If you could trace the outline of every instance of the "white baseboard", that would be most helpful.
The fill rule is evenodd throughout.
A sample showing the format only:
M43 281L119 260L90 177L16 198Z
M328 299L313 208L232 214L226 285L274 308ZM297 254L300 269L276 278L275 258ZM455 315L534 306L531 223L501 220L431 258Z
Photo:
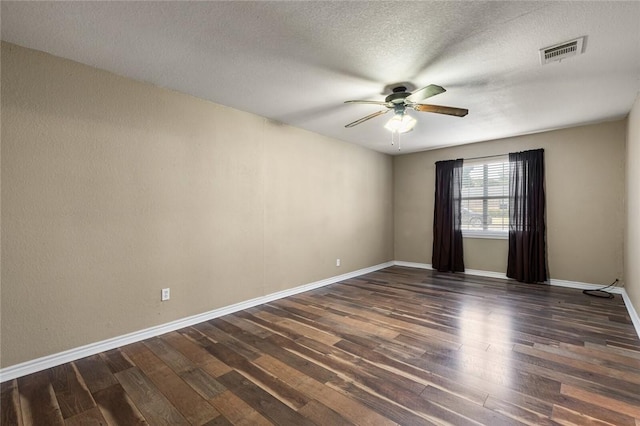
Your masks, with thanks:
M549 284L554 286L571 288L585 290L592 290L599 289L605 287L605 285L599 284L594 284L579 282L563 280L554 279L550 279ZM605 289L607 292L617 294L623 294L624 289L620 287L613 287Z
M640 338L640 317L637 312L632 303L625 289L623 287L621 293L626 306L633 324L638 335Z
M487 271L471 269L466 269L464 274L487 277L491 278L506 279L504 280L510 279L505 275L507 274L499 272L491 271Z
M465 269L465 272L462 274L481 276L495 278L508 279L504 273L488 271L469 269ZM411 262L399 261L394 261L394 265L399 266L416 268L423 269L434 270L431 264Z
M424 269L432 270L433 269L431 264L420 263L412 262L399 261L395 261L392 263L396 266L400 266L413 268Z
M232 313L283 298L362 275L392 266L395 263L391 261L354 271L263 296L192 316L109 339L32 360L0 369L0 382L7 381L99 353L190 326Z
M637 335L640 337L640 318L624 288L620 287L607 288L608 292L622 295L624 302L633 324ZM594 290L604 287L603 285L555 279L550 279L545 283L552 286L564 287L583 290ZM471 269L466 269L464 274L494 278L509 279L505 273L490 271L475 270ZM400 261L393 261L394 265L408 267L433 270L432 264Z

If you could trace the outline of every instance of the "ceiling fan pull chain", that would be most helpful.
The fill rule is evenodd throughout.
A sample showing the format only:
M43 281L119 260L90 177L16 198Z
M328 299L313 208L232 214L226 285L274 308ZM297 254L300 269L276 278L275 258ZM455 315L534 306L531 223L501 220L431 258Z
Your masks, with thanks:
M396 144L398 145L398 150L400 150L400 132L396 131L392 131L391 134L391 144L392 146Z
M391 144L392 146L396 144L397 142L398 150L399 151L401 150L400 139L400 132L396 131L392 131L391 134Z

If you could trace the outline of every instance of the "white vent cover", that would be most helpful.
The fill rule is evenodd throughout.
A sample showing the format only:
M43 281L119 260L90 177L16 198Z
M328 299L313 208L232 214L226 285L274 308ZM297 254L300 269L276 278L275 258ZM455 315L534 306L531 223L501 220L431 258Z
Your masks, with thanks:
M556 61L560 61L567 58L578 55L583 53L584 36L576 39L565 42L552 46L540 49L540 59L542 65Z

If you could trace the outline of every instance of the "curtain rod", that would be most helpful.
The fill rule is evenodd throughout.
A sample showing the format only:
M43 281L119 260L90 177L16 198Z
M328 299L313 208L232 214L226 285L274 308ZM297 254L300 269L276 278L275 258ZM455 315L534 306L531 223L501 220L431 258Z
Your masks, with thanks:
M477 157L463 158L463 160L474 160L490 158L503 157L508 156L508 154L498 154L494 155L482 156Z
M464 160L474 160L490 158L501 157L508 157L510 153L506 153L504 154L500 154L484 156L465 158L462 159ZM541 149L536 149L524 151L520 151L523 152L539 151L538 150L544 151L544 149L540 148Z
M508 157L510 153L506 153L502 154L498 154L483 156L464 158L459 158L457 159L468 160L477 160L491 158L504 157ZM520 153L536 151L543 151L544 153L544 149L540 148L541 149L538 149L522 151ZM440 160L435 162L437 163L441 161L445 161L447 160Z
M508 154L495 154L497 155L481 156L477 157L461 158L455 159L457 160L461 160L465 161L472 160L477 160L491 158L504 157L508 157ZM453 160L440 160L435 162L436 163L447 161L455 161Z

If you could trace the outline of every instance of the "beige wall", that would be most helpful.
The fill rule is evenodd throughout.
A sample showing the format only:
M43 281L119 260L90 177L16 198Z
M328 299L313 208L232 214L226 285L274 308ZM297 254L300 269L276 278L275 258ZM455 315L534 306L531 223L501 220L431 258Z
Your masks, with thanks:
M230 304L388 261L393 259L392 159L388 156L174 92L143 84L83 65L5 43L2 47L2 231L1 350L3 367L222 307ZM171 301L160 303L160 288L171 287ZM343 261L340 269L334 265L337 257Z
M639 93L628 119L628 127L626 151L626 227L625 250L625 286L630 299L634 306L636 312L640 313L640 95Z
M625 120L604 123L468 145L394 157L394 181L395 260L431 263L435 161L501 154L537 148L545 148L547 211L547 234L550 278L590 283L609 283L623 275L623 211ZM507 240L464 239L465 266L470 269L506 272Z

